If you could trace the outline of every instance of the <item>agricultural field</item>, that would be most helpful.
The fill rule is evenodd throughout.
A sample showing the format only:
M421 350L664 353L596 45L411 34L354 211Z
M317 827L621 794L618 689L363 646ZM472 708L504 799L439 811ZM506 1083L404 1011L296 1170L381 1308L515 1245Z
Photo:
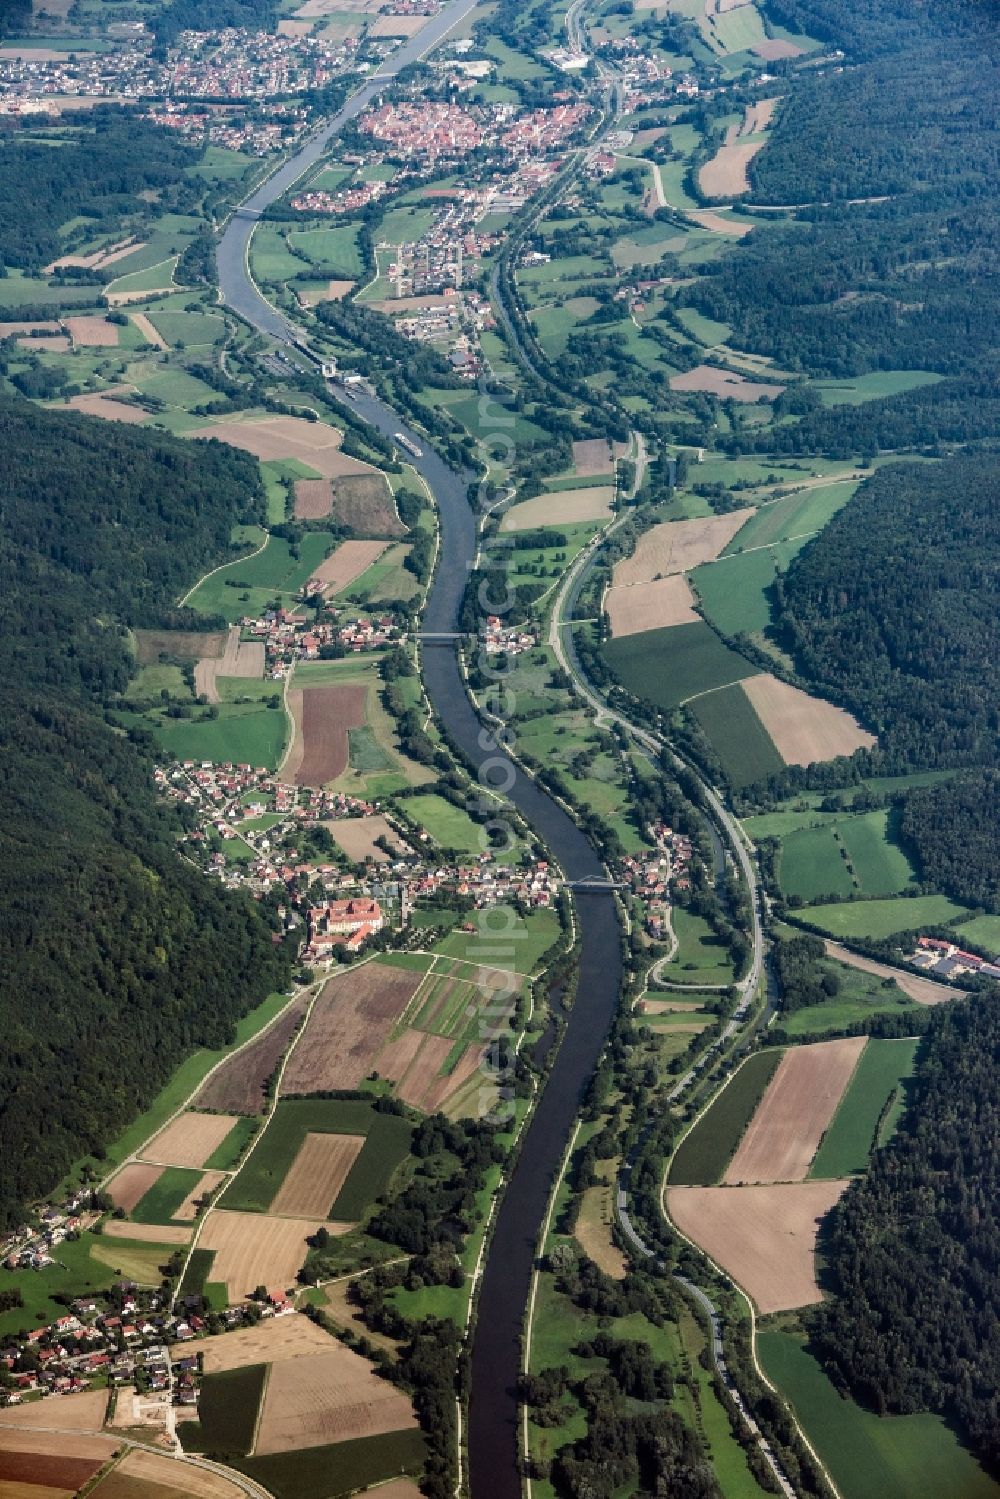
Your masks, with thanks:
M286 540L272 536L258 538L263 544L258 551L223 567L201 581L185 601L193 608L209 614L221 614L230 623L235 623L245 614L260 614L275 598L280 598L285 607L290 607L301 599L302 591L335 547L335 536L326 532L311 532L304 535L298 549L299 556L293 556Z
M610 486L588 485L577 489L572 489L543 494L513 505L503 515L500 527L501 532L529 531L541 527L609 519L615 490Z
M325 1224L322 1218L304 1219L213 1208L206 1218L198 1240L199 1249L213 1252L212 1268L206 1280L227 1285L229 1304L237 1303L252 1295L258 1286L286 1289L292 1288L308 1253L307 1239ZM330 1233L344 1232L346 1227L331 1226Z
M961 1495L963 1499L999 1499L1000 1485L990 1478L945 1422L935 1415L878 1416L843 1398L797 1335L769 1328L758 1331L757 1349L764 1371L786 1398L823 1463L827 1466L843 1499L939 1499L943 1495Z
M917 875L906 854L892 836L892 814L886 809L791 832L782 840L779 869L779 882L784 895L808 902L836 895L849 895L855 892L876 896L897 894L916 883Z
M238 683L239 696L250 701L224 702L207 710L195 710L203 716L187 719L174 719L156 710L135 720L151 730L163 751L175 760L245 763L274 770L281 762L288 736L288 725L284 710L272 700L281 697L274 690L274 684L257 684L244 680Z
M359 1101L281 1098L264 1133L237 1178L231 1184L220 1200L230 1215L243 1219L270 1211L309 1133L364 1136L365 1142L340 1190L320 1218L354 1223L366 1215L377 1197L386 1190L394 1173L407 1155L411 1132L409 1124L399 1116L377 1112L370 1104Z
M180 1167L204 1167L221 1147L238 1121L235 1115L202 1113L188 1111L177 1118L151 1140L142 1153L144 1159Z
M739 683L697 696L690 704L690 710L718 756L730 784L737 789L753 784L781 771L784 763Z
M427 832L438 848L455 850L461 855L480 854L486 846L484 832L463 808L435 793L424 792L400 801L399 807L408 819Z
M768 673L756 674L745 682L744 689L753 707L787 765L804 765L850 755L860 748L873 748L877 742L848 712L822 699L814 697Z
M730 556L793 539L803 539L822 530L851 497L857 488L857 480L849 479L839 483L826 483L807 488L761 505L728 544L723 555Z
M281 767L282 777L299 786L321 787L339 778L347 770L350 756L349 732L365 725L368 690L363 684L341 684L332 686L292 687L286 695L294 726L292 743Z
M901 394L939 381L943 377L930 371L910 370L890 370L839 380L812 382L824 406L855 404Z
M738 532L752 514L752 510L735 510L722 515L713 515L700 519L660 522L642 535L633 554L616 565L614 571L614 584L621 585L650 582L659 577L674 573L685 573L700 565L714 560Z
M828 956L835 961L842 974L845 968L852 970L851 977L859 977L863 974L879 978L883 985L890 982L912 1001L921 1005L935 1005L959 996L962 991L952 986L909 970L894 967L866 958L828 939L824 943Z
M334 661L301 663L297 666L289 694L290 705L295 708L295 691L310 692L317 688L335 688L343 692L358 690L364 693L364 719L354 728L347 726L347 760L334 785L334 789L356 796L375 799L391 795L408 787L421 785L433 779L435 772L405 756L399 747L395 723L381 702L380 654L373 652ZM329 750L317 741L320 772L329 761ZM290 774L287 761L281 772L287 778Z
M723 1183L730 1186L805 1181L819 1146L851 1080L866 1045L866 1037L855 1037L790 1048L784 1053L723 1177Z
M698 694L748 678L758 671L743 657L725 645L708 625L700 621L645 632L639 635L608 641L603 648L605 658L612 672L627 690L650 701L663 710L671 710Z
M426 1458L425 1440L419 1430L405 1429L378 1436L238 1460L234 1465L262 1484L278 1499L338 1499L378 1485L379 1499L390 1499L394 1485L382 1487L385 1480L392 1478L399 1482L402 1474L418 1475ZM413 1495L412 1487L405 1499Z
M280 1362L271 1368L256 1435L255 1456L288 1452L381 1435L401 1430L416 1430L417 1424L411 1401L398 1387L376 1374L369 1362L350 1349L330 1339L330 1350Z
M809 907L807 919L810 925L835 938L868 937L878 939L892 936L899 932L915 931L932 926L944 925L967 913L964 908L942 895L923 895L910 898L853 901L836 904Z
M644 584L612 586L605 597L605 607L612 635L615 639L676 625L699 623L699 617L695 610L695 600L686 576L676 574Z
M420 983L420 975L372 960L329 980L313 1006L303 1037L288 1060L282 1080L282 1096L357 1088L374 1069L377 1057L392 1030L407 1009Z
M680 1231L700 1247L747 1292L762 1315L816 1304L822 1299L816 1276L816 1240L821 1220L837 1202L847 1185L847 1181L798 1181L784 1184L729 1187L669 1187L666 1194L667 1211Z
M178 1434L185 1451L240 1455L248 1453L253 1447L260 1405L268 1373L266 1365L255 1364L204 1375L198 1393L198 1422L182 1422L178 1428Z
M782 1052L775 1050L755 1052L744 1062L681 1141L673 1157L668 1174L670 1185L709 1186L720 1181L757 1107L780 1063Z
M306 1008L306 996L302 996L284 1008L281 1014L238 1054L222 1062L205 1081L195 1100L197 1106L252 1116L262 1114L267 1098L266 1086L301 1022Z
M163 1454L134 1447L90 1492L99 1494L101 1499L240 1499L241 1491L236 1482L227 1478L221 1472L212 1472ZM33 1499L29 1494L23 1499ZM44 1499L40 1492L37 1499Z
M840 1177L865 1172L873 1147L885 1144L892 1134L888 1128L880 1128L887 1120L890 1101L906 1102L906 1081L912 1076L918 1041L914 1038L869 1039L852 1078L825 1133L809 1173L811 1178Z
M8 1499L68 1499L89 1483L113 1454L118 1445L112 1437L73 1432L41 1432L19 1428L5 1421L0 1427L0 1492Z
M672 923L678 942L677 952L671 962L663 964L659 972L662 981L671 984L689 985L693 988L705 985L727 985L733 981L733 970L728 949L720 943L709 923L702 917L682 906L675 906L672 911Z

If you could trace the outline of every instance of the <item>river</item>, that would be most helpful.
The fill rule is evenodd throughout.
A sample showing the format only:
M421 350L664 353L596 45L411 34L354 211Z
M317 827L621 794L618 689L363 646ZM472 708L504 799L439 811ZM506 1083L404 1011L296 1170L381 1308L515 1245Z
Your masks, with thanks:
M621 977L621 930L614 899L609 892L591 892L576 898L581 942L580 980L562 1041L529 1126L497 1214L480 1287L477 1322L471 1352L471 1388L468 1431L469 1479L473 1499L519 1499L523 1490L518 1461L516 1386L521 1366L521 1337L539 1231L583 1092L591 1078L616 1009ZM434 711L463 755L479 771L487 759L514 804L572 881L605 875L599 856L572 818L492 744L467 695L453 642L424 640L423 678ZM217 248L220 286L225 303L263 333L290 343L294 334L287 320L264 300L248 273L248 246L258 216L314 163L342 124L359 113L378 86L377 79L366 86L293 157L271 176L230 221ZM423 455L412 461L433 491L440 520L440 553L423 620L424 636L452 633L476 546L476 521L467 497L473 474L455 474L429 446L422 434L410 433ZM357 411L386 435L410 431L400 416L375 397L360 395ZM471 10L475 0L458 0L431 23L440 36ZM392 58L393 68L402 65L404 48Z

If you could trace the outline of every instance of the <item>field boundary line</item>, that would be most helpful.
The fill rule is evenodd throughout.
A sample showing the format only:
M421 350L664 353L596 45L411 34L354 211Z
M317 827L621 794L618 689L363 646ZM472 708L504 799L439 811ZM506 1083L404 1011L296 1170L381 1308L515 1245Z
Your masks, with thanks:
M255 1454L272 1371L273 1363L267 1363L265 1367L265 1374L258 1402L250 1451L251 1456Z

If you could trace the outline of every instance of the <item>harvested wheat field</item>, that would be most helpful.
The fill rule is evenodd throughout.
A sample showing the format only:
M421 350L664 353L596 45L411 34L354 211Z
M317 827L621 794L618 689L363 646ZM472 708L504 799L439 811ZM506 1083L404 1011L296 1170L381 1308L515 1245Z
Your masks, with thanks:
M628 1263L626 1257L613 1240L611 1231L614 1220L614 1195L617 1187L613 1161L597 1162L601 1182L583 1191L573 1234L590 1259L606 1274L616 1280L624 1279Z
M342 685L295 689L288 694L288 701L295 723L295 733L289 754L282 768L283 778L301 786L320 787L340 776L347 768L349 760L349 729L365 724L367 689L364 685Z
M56 321L0 321L0 340L19 334L28 334L35 331L50 334L60 334L61 324Z
M206 1080L195 1101L202 1108L224 1110L243 1115L254 1115L262 1113L266 1100L265 1085L274 1072L302 1019L308 1002L305 996L301 995L279 1014L276 1020L247 1046L228 1059Z
M780 100L780 96L760 100L746 107L744 120L740 128L741 136L759 133L767 129L771 124L775 111Z
M344 1345L334 1343L328 1352L279 1363L270 1370L255 1445L255 1455L284 1452L379 1435L417 1425L411 1401L399 1388L376 1374L370 1362Z
M26 1414L43 1425L63 1424L61 1419L65 1406L68 1423L73 1425L69 1407L76 1400L88 1401L86 1395L49 1398L40 1404L0 1410L0 1495L5 1499L46 1499L50 1496L69 1499L111 1458L118 1444L113 1438L86 1432L37 1430L22 1420ZM95 1425L99 1428L103 1419L103 1409ZM103 1392L106 1407L107 1392Z
M350 973L329 980L313 1007L303 1039L290 1056L282 1080L281 1096L337 1089L355 1089L372 1070L381 1047L422 981L423 974L370 961L357 967Z
M791 42L778 39L767 39L752 46L749 50L757 56L766 61L772 61L796 57L803 55L803 48Z
M668 1212L680 1231L700 1247L750 1295L761 1315L815 1304L823 1299L816 1280L815 1247L820 1222L839 1199L849 1182L840 1180L739 1187L672 1187L666 1193Z
M573 464L576 473L580 478L613 473L613 459L610 445L606 439L575 440L572 444Z
M124 1239L134 1243L144 1243L185 1245L190 1241L192 1228L179 1225L148 1224L116 1219L110 1216L105 1221L101 1237L116 1239Z
M118 326L109 322L102 316L89 316L82 315L66 317L64 324L76 346L97 347L117 347L119 339Z
M764 132L768 128L779 98L769 98L747 106L743 120L739 126L730 126L723 144L712 159L702 166L699 175L699 183L706 196L720 198L736 196L750 191L750 184L747 170L750 162L763 146L764 141L747 141L746 137Z
M263 461L294 457L299 459L324 477L331 478L346 474L371 473L371 467L339 452L343 433L321 421L311 422L303 418L283 416L269 416L224 421L190 434L199 439L216 439L249 452Z
M206 1195L214 1192L226 1178L227 1172L220 1170L211 1170L203 1173L198 1182L172 1215L174 1222L192 1222L197 1216L197 1204Z
M377 540L349 540L341 543L317 568L312 577L322 583L324 594L336 593L347 587L365 572L378 558L386 548L386 542Z
M263 642L243 642L240 638L240 627L234 626L229 629L222 654L213 656L206 655L196 663L194 677L196 695L204 694L209 703L219 703L218 678L234 678L262 680L265 667L265 647Z
M378 17L369 27L369 35L373 37L411 37L421 30L428 22L429 17L425 15L401 16L392 14Z
M330 280L327 284L325 289L316 289L299 293L300 300L304 306L311 307L322 301L333 300L341 300L352 291L356 283L351 280Z
M156 348L162 350L167 350L170 346L145 314L139 313L131 313L130 320L146 341Z
M694 607L695 599L687 579L681 574L674 574L652 582L621 586L616 585L609 589L605 602L605 609L609 619L612 636L617 638L672 625L698 622L700 617Z
M658 523L641 537L632 556L616 564L613 574L613 587L648 583L671 574L688 572L702 563L714 560L754 513L754 509L742 509L725 514L704 518Z
M330 1351L335 1342L330 1335L304 1314L296 1313L278 1318L265 1320L254 1326L243 1327L231 1332L210 1336L198 1342L198 1352L203 1355L205 1373L215 1373L264 1362L275 1364L288 1360Z
M127 1165L113 1177L106 1189L115 1206L123 1209L126 1213L130 1213L159 1178L165 1167L149 1164L132 1163Z
M65 1431L98 1433L102 1430L107 1410L109 1394L107 1389L96 1389L57 1397L16 1407L7 1407L0 1410L0 1425L24 1429L43 1427L57 1427ZM0 1434L0 1447L5 1446L5 1438Z
M110 308L115 309L141 301L148 301L153 298L176 291L176 286L165 272L166 284L159 287L140 290L116 291L104 291L104 298ZM173 264L173 256L170 263Z
M816 698L768 673L762 673L741 684L751 704L786 764L804 765L850 755L860 748L873 748L877 743L876 738L863 729L851 714L822 699Z
M615 490L610 486L595 486L546 493L514 505L504 513L500 526L501 532L517 532L547 526L577 522L606 520L609 516Z
M107 420L121 421L131 424L142 424L150 414L140 406L115 398L128 396L135 393L135 388L129 385L115 386L101 393L80 394L72 397L66 404L70 409Z
M711 210L686 210L686 217L692 220L701 227L711 232L729 235L740 239L752 231L754 225L747 219L727 218Z
M85 255L71 254L65 255L54 261L44 268L44 273L48 275L59 269L67 267L76 267L86 269L103 268L145 248L145 242L137 242L130 237Z
M306 503L310 506L309 518L319 518L330 514L334 521L364 537L397 537L406 534L406 529L399 518L392 493L382 475L372 473L345 476L332 480L298 480L295 485L295 516L307 517Z
M182 1499L243 1499L243 1490L221 1473L213 1472L177 1458L141 1449L132 1449L93 1492L101 1499Z
M8 1455L37 1452L41 1441L51 1455L63 1458L95 1460L94 1467L112 1456L118 1444L113 1438L96 1432L56 1431L46 1430L42 1439L36 1429L20 1420L26 1410L35 1411L45 1410L49 1417L49 1425L57 1424L51 1421L51 1411L56 1407L49 1407L47 1401L26 1407L7 1407L0 1409L0 1453L5 1459ZM80 1396L48 1397L61 1403L64 1399L68 1403Z
M786 1049L723 1178L725 1185L803 1181L865 1047L864 1035Z
M335 819L323 823L335 841L353 862L362 862L370 860L376 863L387 863L391 856L381 847L376 846L375 839L384 838L397 853L409 853L409 847L383 815L377 814L357 818Z
M19 337L17 341L19 347L24 349L60 353L68 353L72 346L70 339L64 335L54 334L45 336Z
M285 1178L270 1207L271 1215L306 1216L324 1218L328 1215L365 1143L365 1136L321 1133L307 1133Z
M332 1234L346 1231L348 1225L324 1224L322 1219L278 1218L267 1215L213 1209L206 1219L198 1241L199 1248L216 1251L211 1276L212 1281L227 1283L230 1302L241 1301L260 1285L270 1288L291 1288L308 1252L307 1237L323 1226Z
M167 1165L186 1167L201 1167L224 1141L236 1123L236 1115L189 1111L180 1115L159 1132L142 1152L143 1158Z
M786 389L783 385L752 381L730 371L706 364L702 364L681 374L671 376L669 382L671 388L678 391L708 392L720 397L752 404L763 398L769 400L776 398Z
M57 1487L47 1484L12 1479L10 1480L0 1480L0 1499L73 1499L74 1491L63 1487ZM161 1496L161 1499L168 1499L168 1496Z
M944 983L865 958L836 942L825 938L824 945L828 956L849 966L884 979L893 979L903 993L918 1004L934 1005L959 997L963 991Z

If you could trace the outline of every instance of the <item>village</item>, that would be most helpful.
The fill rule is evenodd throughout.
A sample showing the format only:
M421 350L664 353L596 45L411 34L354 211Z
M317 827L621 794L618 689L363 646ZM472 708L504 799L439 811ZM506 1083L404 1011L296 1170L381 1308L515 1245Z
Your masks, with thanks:
M691 839L661 821L649 829L654 848L636 855L627 855L618 862L617 876L636 899L643 914L645 934L654 941L668 940L670 935L670 911L673 896L684 893L691 888L687 871L694 851Z

